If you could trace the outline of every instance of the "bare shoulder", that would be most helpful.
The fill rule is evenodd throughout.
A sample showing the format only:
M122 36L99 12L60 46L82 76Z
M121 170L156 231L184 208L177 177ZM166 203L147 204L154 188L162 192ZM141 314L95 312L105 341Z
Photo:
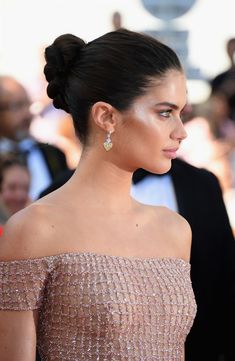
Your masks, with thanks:
M56 208L42 202L36 202L21 211L18 212L10 218L4 227L4 233L0 243L0 260L13 260L20 259L35 258L48 255L48 249L50 253L50 248L51 240L56 237L53 221L53 214Z
M191 249L192 233L191 228L187 220L178 213L173 211L166 207L157 207L157 211L152 209L154 215L153 216L156 220L156 233L160 228L161 233L171 249L175 257L181 258L189 262Z

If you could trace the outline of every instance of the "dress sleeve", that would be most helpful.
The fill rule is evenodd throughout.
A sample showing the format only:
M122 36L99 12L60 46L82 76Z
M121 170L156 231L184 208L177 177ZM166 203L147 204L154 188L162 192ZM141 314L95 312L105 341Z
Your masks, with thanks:
M48 258L34 259L0 262L0 310L34 310L40 308L41 304L42 304L45 287L48 281L51 266L50 257Z

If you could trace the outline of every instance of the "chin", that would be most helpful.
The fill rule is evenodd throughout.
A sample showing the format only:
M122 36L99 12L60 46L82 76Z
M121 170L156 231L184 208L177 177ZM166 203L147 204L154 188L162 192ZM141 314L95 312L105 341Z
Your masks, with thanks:
M160 174L164 174L168 172L171 168L172 165L171 160L168 164L164 164L160 165L158 163L158 166L149 168L147 170L151 172L151 173Z

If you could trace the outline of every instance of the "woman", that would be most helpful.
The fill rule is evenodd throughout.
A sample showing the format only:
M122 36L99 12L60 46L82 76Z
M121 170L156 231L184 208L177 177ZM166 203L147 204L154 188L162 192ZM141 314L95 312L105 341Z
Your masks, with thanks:
M9 214L9 216L14 214L19 211L25 207L29 204L29 198L30 176L29 171L26 165L17 159L7 159L0 164L0 197L3 203Z
M196 309L195 301L191 285L189 260L191 240L191 230L185 219L166 208L145 206L133 200L129 194L133 170L141 167L156 173L168 172L181 142L186 136L180 117L186 102L185 76L176 54L169 48L156 40L141 34L121 29L108 33L87 44L81 39L69 34L60 36L46 50L45 74L49 84L47 90L55 106L71 113L76 132L83 144L83 150L78 167L71 179L62 187L43 198L11 218L0 246L2 285L0 301L0 321L1 327L0 352L4 361L34 360L36 338L42 360L64 361L69 360L167 360L182 361L185 338L192 324Z

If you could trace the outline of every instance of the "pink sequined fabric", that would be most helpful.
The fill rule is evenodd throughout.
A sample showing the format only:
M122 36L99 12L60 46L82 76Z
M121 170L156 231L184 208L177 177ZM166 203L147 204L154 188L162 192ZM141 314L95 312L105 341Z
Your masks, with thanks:
M21 310L39 309L39 320L37 332L38 338L38 347L43 361L181 361L185 339L192 325L196 311L196 305L190 278L190 264L180 259L170 258L159 258L147 259L100 255L91 253L69 253L61 255L51 256L38 259L4 262L0 262L0 309Z

